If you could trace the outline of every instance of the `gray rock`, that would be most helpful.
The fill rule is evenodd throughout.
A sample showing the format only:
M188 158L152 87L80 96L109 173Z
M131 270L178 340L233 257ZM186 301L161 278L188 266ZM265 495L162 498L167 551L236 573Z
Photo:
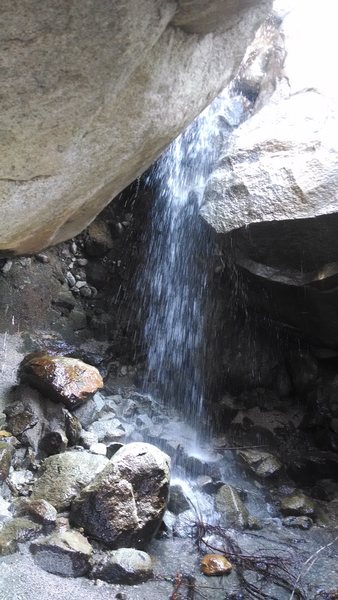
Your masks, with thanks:
M215 507L220 514L222 526L244 529L250 527L250 517L248 509L244 505L237 492L231 485L222 485L218 491L215 498Z
M191 507L185 495L181 486L177 484L170 486L169 499L168 506L168 510L177 515L180 513L190 509Z
M2 556L16 552L18 548L18 543L22 543L37 537L42 531L42 526L26 518L22 517L20 518L15 518L9 521L5 522L0 532L0 556Z
M31 491L35 478L33 473L27 469L22 469L18 470L13 470L9 475L7 479L8 484L12 492L16 495L28 495Z
M35 500L41 499L45 499L58 510L67 508L83 487L84 487L100 472L105 468L109 461L105 457L92 454L86 451L70 451L59 455L55 455L48 458L44 461L39 473L40 476L34 485L31 498Z
M107 454L107 448L105 444L101 443L95 443L90 446L89 451L94 454L106 456Z
M150 556L145 552L131 548L121 548L115 551L111 551L101 555L94 557L92 569L91 573L91 577L101 579L110 583L116 583L133 585L149 580L153 575L153 564Z
M263 452L259 450L249 449L251 450L242 450L238 451L238 454L249 468L257 475L262 478L269 478L279 473L282 468L282 465L278 459L271 454L267 452Z
M0 483L4 481L8 477L12 457L14 452L14 448L9 444L0 441Z
M124 439L126 435L126 429L119 420L115 418L110 418L108 417L95 422L89 427L89 431L94 433L97 435L99 442L103 442L107 444L120 441Z
M310 529L312 527L313 523L312 519L310 517L302 516L291 516L284 518L282 521L283 525L287 527L299 529L306 530Z
M280 507L281 511L284 515L297 516L314 516L316 513L316 507L314 501L310 498L301 492L297 492L281 499L280 503Z
M71 412L78 418L83 428L87 429L95 421L97 421L105 405L105 398L100 392L96 392L93 397L80 407Z
M72 288L75 285L76 281L76 280L73 274L70 271L66 273L66 278L68 283Z
M202 7L199 0L177 4L166 0L128 0L111 15L111 5L105 3L98 13L95 1L75 8L71 24L69 24L69 1L62 0L56 11L54 5L44 4L39 7L31 0L17 11L9 0L2 7L2 18L5 34L1 51L9 67L1 80L8 101L1 108L3 139L7 151L2 154L0 191L3 213L0 223L1 248L24 254L58 243L82 231L112 198L156 159L162 151L227 83L236 70L260 20L265 18L272 6L272 0L247 0L240 8L232 2L215 0ZM27 35L31 45L29 57L22 55L22 40L17 35L22 29L22 23L28 23ZM35 82L36 64L44 64L42 81ZM59 31L63 31L63 61L60 65ZM18 211L18 197L26 198ZM19 102L17 89L23 90ZM41 88L46 102L41 103ZM71 72L62 66L72 65Z
M156 447L142 443L132 443L124 446L116 452L108 465L79 495L73 502L71 508L71 521L83 529L87 534L111 547L143 547L158 530L168 501L170 470L170 458Z
M50 530L54 528L56 524L57 512L53 506L44 499L38 500L34 500L30 498L21 498L14 500L10 508L14 516L28 516L32 518L32 520L42 524L45 530Z
M48 572L67 577L78 577L88 573L90 566L89 562L93 551L92 547L86 538L80 533L76 531L65 531L53 534L48 537L33 543L30 546L30 550L34 557L35 562L43 569Z
M79 444L85 448L85 449L89 449L91 445L98 443L98 438L97 434L93 432L89 432L82 429L79 440Z

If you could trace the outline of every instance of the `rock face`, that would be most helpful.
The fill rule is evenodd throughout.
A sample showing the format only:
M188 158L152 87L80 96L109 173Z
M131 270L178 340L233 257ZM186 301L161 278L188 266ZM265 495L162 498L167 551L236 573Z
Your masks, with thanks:
M331 28L333 6L326 3L326 10L314 14L315 7L294 6L282 25L286 54L284 64L274 73L276 89L267 104L259 95L257 102L259 111L246 121L232 134L229 144L207 185L202 212L204 218L219 232L230 232L225 254L232 255L240 271L239 277L248 285L247 295L256 312L286 327L288 332L299 334L312 344L327 348L337 348L338 321L336 312L337 298L337 212L338 158L335 146L338 130L337 90L328 72L323 68L335 53L336 38ZM255 72L249 79L244 78L243 93L249 85L248 95L252 94L255 81ZM318 28L326 31L325 40L318 46L313 44ZM308 24L306 28L298 26L305 18ZM299 55L300 45L304 51Z
M314 53L313 39L318 27L317 20L307 13L306 18L314 21L298 35L297 27L302 18L304 7L297 7L284 21L282 31L285 37L286 57L283 69L276 73L280 81L270 101L256 114L244 122L233 135L227 153L223 156L218 169L213 173L206 190L203 215L218 232L227 232L252 223L313 217L336 212L338 208L336 193L338 181L338 157L334 146L338 131L337 93L329 76L323 76L322 65L329 61L334 51L333 33L328 28L328 36L332 35L331 40ZM329 28L330 9L319 16ZM304 52L300 61L298 50L300 42ZM310 62L314 68L307 69Z
M103 380L98 370L94 367L85 363L79 359L75 359L62 356L57 356L46 354L33 354L27 356L22 363L20 370L20 377L22 381L27 382L36 387L53 400L61 402L69 409L74 409L83 403L89 395L95 393L99 388L103 387Z
M225 85L237 67L258 24L271 9L272 0L243 0L239 3L217 0L206 3L196 0L177 2L165 0L132 0L114 5L105 0L98 7L94 0L87 2L62 0L57 7L50 0L39 6L31 0L17 10L10 0L1 3L0 13L3 29L0 45L7 67L1 78L1 87L5 94L1 107L1 143L6 151L1 153L0 180L1 217L0 249L20 253L36 252L41 248L71 237L83 229L108 202L150 165L163 149L204 107Z
M170 472L170 458L154 446L142 443L132 443L126 445L116 452L107 466L79 495L72 503L71 512L71 521L83 529L87 534L113 548L126 547L143 547L153 536L160 525L168 500Z
M61 454L52 456L46 459L41 468L41 475L34 486L31 498L34 500L39 500L43 499L50 503L58 510L67 508L78 493L84 487L108 464L108 459L102 456L92 454L85 451L81 452L73 451Z

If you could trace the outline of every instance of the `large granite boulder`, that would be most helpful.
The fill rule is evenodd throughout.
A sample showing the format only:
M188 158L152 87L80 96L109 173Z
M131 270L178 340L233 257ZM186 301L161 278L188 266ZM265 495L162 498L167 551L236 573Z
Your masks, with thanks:
M141 548L147 544L158 529L168 502L170 471L170 458L156 447L149 444L135 442L124 446L116 452L104 470L86 487L82 491L72 503L71 510L71 522L84 529L85 533L112 548L130 547Z
M1 72L0 142L2 149L0 171L0 250L28 254L71 237L82 230L114 196L148 167L161 152L227 83L238 66L257 26L270 10L273 0L242 0L238 4L228 0L213 0L207 3L196 0L128 0L124 2L68 0L37 2L29 0L18 7L9 0L3 0L0 10L2 28L0 47L5 67Z
M316 7L299 4L285 19L282 26L286 55L284 64L276 62L277 71L272 69L271 76L277 83L276 90L267 104L238 128L232 136L230 143L210 179L205 192L205 201L202 213L206 220L219 232L225 233L252 223L313 217L336 212L338 208L336 189L338 184L338 155L335 148L338 130L337 90L331 75L325 68L335 53L337 43L334 31L330 27L330 17L334 20L334 7L327 4L325 11L317 11ZM325 31L325 42L318 44L312 43L320 29ZM301 28L298 24L306 21L306 27ZM255 83L255 71L250 75ZM276 41L272 38L272 50ZM249 83L243 77L246 88Z

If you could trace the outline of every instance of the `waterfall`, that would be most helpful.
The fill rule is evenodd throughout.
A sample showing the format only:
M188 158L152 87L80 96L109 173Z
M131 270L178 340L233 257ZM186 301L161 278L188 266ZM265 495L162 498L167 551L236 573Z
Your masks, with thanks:
M220 139L218 114L219 98L201 114L186 131L175 140L160 159L149 177L156 191L152 210L146 263L138 285L138 291L143 299L142 306L145 315L144 344L147 354L147 365L146 382L152 382L164 401L181 408L187 416L196 418L201 415L204 395L204 370L206 357L205 308L207 294L208 272L206 266L212 249L206 225L198 215L207 179L217 157Z

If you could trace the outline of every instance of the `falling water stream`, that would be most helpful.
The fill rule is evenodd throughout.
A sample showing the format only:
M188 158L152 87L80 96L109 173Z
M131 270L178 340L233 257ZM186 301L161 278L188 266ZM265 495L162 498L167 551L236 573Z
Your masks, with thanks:
M147 303L144 333L144 341L147 352L147 382L152 381L167 404L178 407L185 416L194 421L201 416L205 391L204 371L206 352L205 311L208 282L208 271L206 267L211 251L211 245L206 225L198 215L207 179L218 155L220 138L218 114L219 100L206 109L183 134L178 137L159 160L150 177L156 190L156 194L151 217L151 228L147 262L139 286Z

